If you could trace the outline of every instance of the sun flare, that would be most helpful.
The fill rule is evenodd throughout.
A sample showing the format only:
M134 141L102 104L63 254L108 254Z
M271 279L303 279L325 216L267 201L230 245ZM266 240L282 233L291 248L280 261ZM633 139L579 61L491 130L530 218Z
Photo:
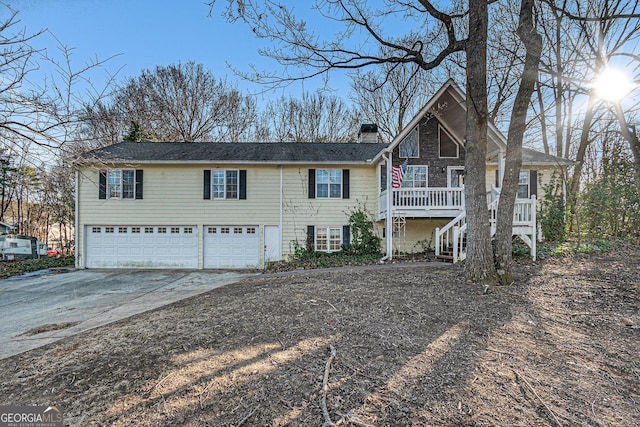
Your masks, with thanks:
M621 70L612 68L608 68L598 75L593 83L593 87L598 97L607 101L614 102L622 100L635 86L627 74Z

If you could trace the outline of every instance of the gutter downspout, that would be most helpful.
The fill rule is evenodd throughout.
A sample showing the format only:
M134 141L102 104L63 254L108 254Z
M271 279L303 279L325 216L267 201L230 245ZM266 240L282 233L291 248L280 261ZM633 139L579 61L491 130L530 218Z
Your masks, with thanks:
M505 157L506 153L502 151L502 149L501 148L498 157L498 188L501 189L504 176L505 168Z
M388 152L382 155L386 163L386 177L387 199L387 209L385 221L386 235L386 255L379 261L382 262L392 259L392 230L392 202L393 198L392 197L391 168L391 153Z
M280 201L279 224L279 231L280 235L279 242L279 253L278 255L279 259L282 259L283 245L283 164L279 165L280 171Z
M76 169L75 174L75 201L74 216L75 214L74 223L74 228L75 252L75 268L78 269L80 268L79 259L79 247L84 251L85 249L84 244L80 245L79 242L79 185L79 177L80 179L79 169Z

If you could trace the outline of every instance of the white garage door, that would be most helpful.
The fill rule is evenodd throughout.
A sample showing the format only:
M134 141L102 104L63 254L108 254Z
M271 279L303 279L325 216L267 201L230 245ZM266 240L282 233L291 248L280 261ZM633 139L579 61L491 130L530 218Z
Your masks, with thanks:
M197 268L198 260L198 246L197 227L193 226L87 226L86 231L86 268Z
M204 268L259 268L260 251L259 226L205 226L204 231L203 246Z

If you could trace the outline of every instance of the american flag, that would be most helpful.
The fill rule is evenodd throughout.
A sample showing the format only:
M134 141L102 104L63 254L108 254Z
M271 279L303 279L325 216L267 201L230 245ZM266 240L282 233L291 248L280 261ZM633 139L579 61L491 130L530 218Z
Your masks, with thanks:
M392 166L392 188L400 188L402 182L408 165L408 158L399 166Z

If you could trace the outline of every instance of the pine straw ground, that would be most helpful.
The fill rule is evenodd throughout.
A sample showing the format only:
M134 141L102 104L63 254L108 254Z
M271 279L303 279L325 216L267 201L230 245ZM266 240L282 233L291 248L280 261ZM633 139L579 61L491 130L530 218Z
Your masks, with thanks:
M464 283L461 267L437 264L425 266L388 266L290 274L254 278L78 335L48 346L0 361L0 404L56 404L64 410L65 425L323 426L323 405L329 421L335 425L412 426L640 426L640 326L638 290L640 249L630 248L613 253L571 257L536 263L523 262L518 268L516 285L491 289L485 295L478 285Z

